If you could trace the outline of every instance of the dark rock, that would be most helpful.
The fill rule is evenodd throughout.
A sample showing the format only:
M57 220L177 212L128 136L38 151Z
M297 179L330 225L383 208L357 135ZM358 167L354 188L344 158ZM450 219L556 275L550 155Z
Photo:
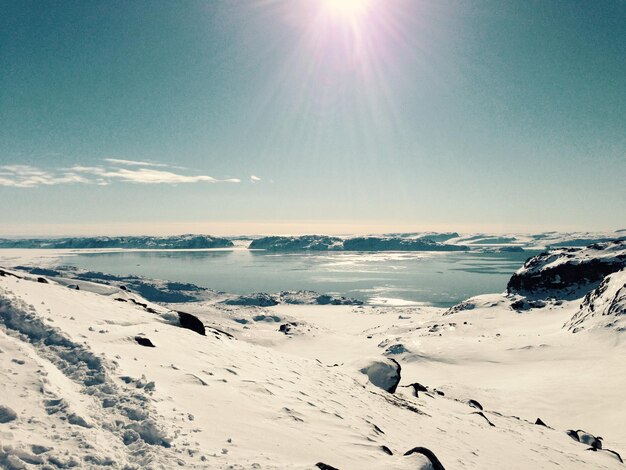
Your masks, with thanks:
M339 470L337 468L327 464L320 462L319 461L316 465L317 468L321 470Z
M549 427L539 418L537 418L536 422L534 424L546 427Z
M130 298L129 300L133 303L144 308L144 309L147 308L147 304L146 303L138 302L137 300Z
M399 383L400 383L401 377L401 367L399 363L394 359L390 358L389 360L393 362L396 366L397 378L397 382L391 387L387 390L388 392L393 394L396 390Z
M511 305L511 309L518 311L524 311L536 308L544 308L546 305L545 301L540 300L524 299L520 299L515 301Z
M608 449L604 449L605 452L608 452L612 454L620 463L624 463L624 462L621 456L618 452Z
M426 448L422 447L416 447L404 453L404 457L412 454L417 453L421 454L428 458L431 463L433 470L446 470L442 464L432 451Z
M580 442L580 440L576 431L572 430L567 430L566 433L570 437L578 442Z
M203 323L195 316L191 314L183 312L177 312L179 316L179 320L181 328L189 329L201 335L206 335L205 327Z
M486 416L482 411L478 411L480 412L476 412L472 413L480 416L484 418L490 426L495 427L495 426Z
M150 339L143 337L139 336L135 336L134 338L137 343L142 346L149 347L155 347L155 346L151 341Z
M127 302L127 300L122 298L117 298L113 299L119 302Z
M384 445L381 445L381 450L387 454L389 455L393 455L393 452L389 449L390 448Z
M19 276L10 272L0 269L0 277L14 277L20 279L22 279L23 278Z
M427 392L428 388L419 383L413 383L405 387L412 387L413 389L414 395L415 397L419 397L419 392Z
M370 383L375 386L392 394L396 391L398 385L401 379L401 365L394 359L388 358L390 359L378 360L370 362L359 371L368 376Z
M17 419L17 415L12 409L5 406L0 405L0 423L7 423L13 421Z
M403 344L399 343L392 345L385 350L384 354L387 355L397 355L407 353L409 352Z
M471 407L478 409L482 411L483 409L482 405L477 401L472 399L471 398L468 402L468 405Z
M602 437L593 435L585 431L579 429L575 431L573 430L567 430L566 433L573 439L579 442L590 446L595 450L602 449Z
M297 323L289 322L291 323L287 323L280 325L279 330L279 332L281 332L285 334L286 335L288 335L293 332L292 331L294 326L297 326Z
M41 277L38 277L37 280L38 283L48 284L48 282L45 278Z
M216 328L212 326L209 326L205 328L207 328L218 335L218 336L221 335L227 336L229 338L234 339L235 337L231 334L220 329Z

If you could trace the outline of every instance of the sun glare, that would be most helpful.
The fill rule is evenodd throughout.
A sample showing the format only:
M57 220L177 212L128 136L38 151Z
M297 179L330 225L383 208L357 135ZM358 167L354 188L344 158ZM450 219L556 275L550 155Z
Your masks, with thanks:
M338 17L353 20L366 13L372 0L322 0L328 12Z

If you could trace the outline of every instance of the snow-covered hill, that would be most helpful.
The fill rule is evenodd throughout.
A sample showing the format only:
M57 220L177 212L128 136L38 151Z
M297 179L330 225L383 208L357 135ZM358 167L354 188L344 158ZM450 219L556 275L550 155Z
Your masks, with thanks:
M597 288L588 293L581 304L580 309L565 326L575 333L585 329L596 328L603 328L614 329L620 332L626 331L626 269L618 272L608 275Z
M45 239L0 239L0 248L20 248L33 249L37 248L54 249L172 249L194 249L227 248L234 246L233 242L226 238L203 235L180 235L167 237L145 236L111 237L80 237Z
M530 315L516 313L508 296L486 296L471 310L461 310L443 317L443 309L316 305L236 306L211 303L153 304L127 288L84 281L72 286L46 277L5 270L0 278L0 464L5 468L175 468L337 468L342 469L515 468L623 468L616 455L604 450L593 452L565 432L570 428L604 435L604 447L620 451L626 444L622 425L625 417L623 397L624 374L614 374L624 354L623 344L586 332L585 354L577 354L580 344L561 326L578 306L572 302L556 303ZM383 390L396 373L400 380L394 394ZM181 309L197 317L205 328L177 313ZM404 454L417 447L427 448L430 452ZM534 424L538 416L551 427Z
M613 241L594 244L584 248L563 248L550 251L531 258L511 278L507 286L507 292L544 297L565 297L576 298L583 295L601 282L607 275L620 270L626 267L626 241Z

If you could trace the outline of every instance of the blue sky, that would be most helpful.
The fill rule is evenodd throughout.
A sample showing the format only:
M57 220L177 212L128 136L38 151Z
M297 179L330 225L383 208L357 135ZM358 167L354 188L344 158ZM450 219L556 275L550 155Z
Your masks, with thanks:
M335 5L343 0L227 1L0 1L0 234L157 233L203 232L214 233L376 232L399 230L606 230L626 227L626 1L557 1L347 0L352 6Z

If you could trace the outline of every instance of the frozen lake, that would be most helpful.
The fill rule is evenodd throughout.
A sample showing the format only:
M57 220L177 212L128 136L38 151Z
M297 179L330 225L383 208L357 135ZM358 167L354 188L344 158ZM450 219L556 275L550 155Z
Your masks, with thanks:
M185 251L131 251L100 253L82 253L62 258L61 263L86 269L120 275L139 275L152 278L189 282L216 290L234 293L269 292L305 289L357 298L372 304L384 304L423 303L438 306L450 306L473 295L504 291L509 278L534 252L515 253L441 252L392 252L370 253L349 252L273 253L236 249L237 250Z

